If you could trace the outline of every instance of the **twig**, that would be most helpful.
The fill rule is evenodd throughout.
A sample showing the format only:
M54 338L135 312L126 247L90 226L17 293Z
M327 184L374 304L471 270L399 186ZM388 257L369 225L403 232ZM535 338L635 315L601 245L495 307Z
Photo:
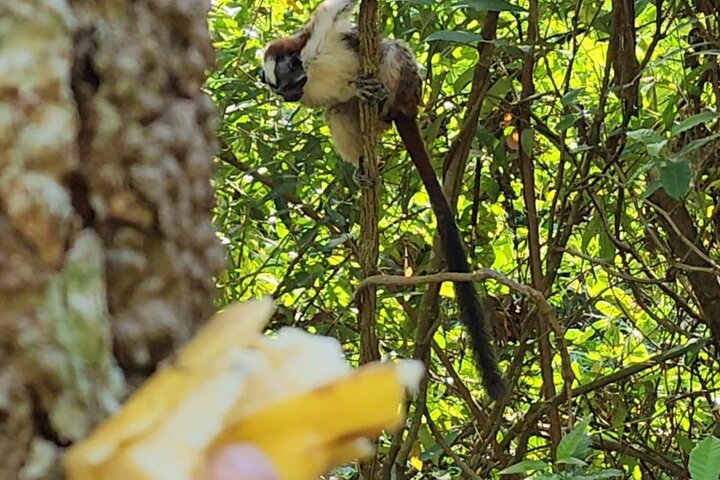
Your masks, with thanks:
M455 453L431 418L430 414L426 409L424 414L427 424L436 440L446 454L451 457L456 464L470 480L481 480L481 477L466 463L462 459L459 455Z
M642 202L650 206L661 215L681 242L685 244L688 249L713 268L713 273L717 275L720 274L720 265L717 263L706 254L694 243L690 240L675 222L670 214L658 204L646 199L642 199Z
M658 466L666 471L670 472L678 478L687 478L685 470L682 466L674 462L668 456L655 452L646 450L621 442L602 437L594 434L591 438L594 448L601 450L617 452L622 455L626 455Z
M637 374L683 356L690 351L696 348L701 348L709 342L705 339L698 339L690 341L683 345L677 346L654 356L643 362L635 363L613 373L599 378L593 381L575 388L571 391L571 398L577 398L617 382L628 379ZM506 434L501 442L502 448L508 448L519 433L528 428L528 425L535 425L539 421L543 414L549 410L556 409L560 403L567 400L568 393L563 391L551 399L533 404L528 410L523 421L515 424Z

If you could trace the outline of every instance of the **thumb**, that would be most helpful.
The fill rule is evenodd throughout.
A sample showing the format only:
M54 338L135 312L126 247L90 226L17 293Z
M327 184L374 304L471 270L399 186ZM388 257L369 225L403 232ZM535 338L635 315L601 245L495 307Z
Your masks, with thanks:
M249 443L230 445L217 452L209 461L206 470L205 480L279 480L279 474L269 459L261 450Z

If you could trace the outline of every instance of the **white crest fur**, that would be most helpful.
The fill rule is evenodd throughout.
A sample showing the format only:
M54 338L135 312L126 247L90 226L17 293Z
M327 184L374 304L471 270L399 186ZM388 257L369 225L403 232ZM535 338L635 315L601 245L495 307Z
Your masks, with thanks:
M354 27L349 19L358 1L359 0L327 0L318 6L312 18L304 28L303 30L308 30L312 33L301 54L304 66L314 61L316 56L320 53L320 49L326 44L328 40L332 41L332 34L348 32Z
M357 4L357 0L326 0L317 8L313 17L303 29L310 32L310 36L301 53L301 59L308 78L301 103L312 108L326 108L353 99L357 93L353 82L357 77L359 66L357 55L345 46L343 37L355 28L349 18Z

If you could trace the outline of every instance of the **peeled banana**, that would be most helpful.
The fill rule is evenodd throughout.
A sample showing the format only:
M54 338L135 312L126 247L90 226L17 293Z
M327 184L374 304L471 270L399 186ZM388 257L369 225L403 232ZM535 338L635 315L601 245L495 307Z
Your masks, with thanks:
M262 299L234 305L219 313L172 359L140 388L117 413L102 424L86 439L69 449L64 460L68 480L198 480L211 456L225 445L248 442L259 448L273 463L281 480L311 480L349 461L373 453L372 439L384 429L397 427L404 419L400 406L406 391L416 390L423 372L422 363L415 361L369 364L354 370L346 363L339 343L333 338L311 335L296 328L282 328L274 339L260 333L275 309L271 299Z

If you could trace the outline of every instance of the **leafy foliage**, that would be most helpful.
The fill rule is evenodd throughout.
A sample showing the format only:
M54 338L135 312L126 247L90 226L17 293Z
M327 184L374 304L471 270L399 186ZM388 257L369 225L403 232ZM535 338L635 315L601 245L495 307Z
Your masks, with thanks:
M595 479L617 478L623 476L623 471L608 468L593 471L584 460L590 453L591 440L586 430L590 422L589 418L579 423L575 428L562 438L557 450L557 460L552 463L535 460L525 460L504 469L498 473L502 475L535 472L528 478L537 479L582 479L586 480Z
M411 408L411 427L403 436L389 435L379 446L382 478L456 477L474 471L482 478L498 478L499 470L556 475L532 478L600 478L620 470L625 478L681 479L687 472L690 452L698 440L713 432L720 371L712 343L720 341L720 183L718 19L713 2L607 1L407 1L381 1L383 34L407 40L425 69L425 102L421 123L438 172L458 138L476 92L482 99L457 202L457 218L475 267L490 267L517 281L537 287L555 309L561 328L555 331L525 296L493 282L484 283L504 370L514 390L506 405L488 405L471 363L449 283L440 289L438 303L425 294L427 287L380 289L376 330L382 352L389 358L414 356L424 346L414 340L417 319L437 310L430 348L430 382ZM223 303L271 293L280 305L272 326L294 325L341 339L351 360L358 360L357 313L352 295L361 277L357 257L359 193L352 180L352 170L333 151L321 113L277 101L257 81L263 43L297 29L317 3L292 0L216 0L209 22L218 54L217 68L207 85L222 114L216 181L216 220L228 249L228 269L219 279ZM394 134L388 134L379 151L383 163L380 272L390 274L427 274L431 265L435 221L420 180ZM577 416L587 419L564 436L565 419ZM616 16L621 5L634 9L634 22ZM337 473L345 478L357 474L351 467Z
M693 480L717 480L720 476L720 439L714 436L709 436L697 444L695 448L690 452L689 467L690 473Z

